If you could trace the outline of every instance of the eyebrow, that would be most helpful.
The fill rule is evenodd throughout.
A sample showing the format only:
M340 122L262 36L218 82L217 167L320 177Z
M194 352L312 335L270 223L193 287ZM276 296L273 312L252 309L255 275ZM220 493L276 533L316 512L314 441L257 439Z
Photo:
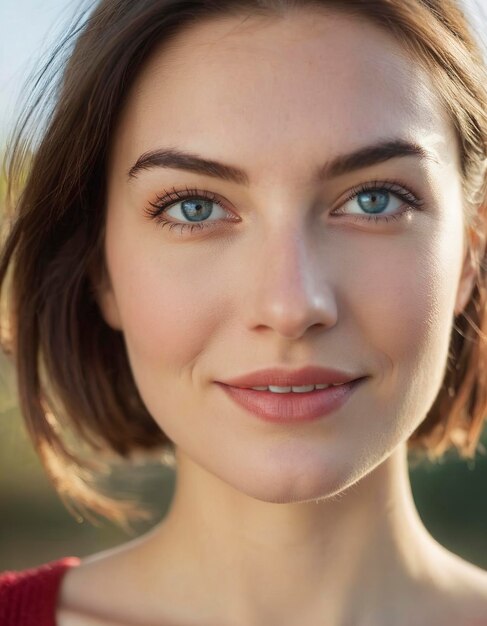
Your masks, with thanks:
M163 148L146 152L140 156L128 172L128 180L134 179L141 171L156 168L169 168L183 170L248 186L250 181L248 174L243 170L233 166L204 158L196 154L173 148ZM418 144L402 139L393 139L366 146L348 154L340 155L318 168L315 173L314 179L318 182L382 163L396 157L414 156L438 162L434 154Z

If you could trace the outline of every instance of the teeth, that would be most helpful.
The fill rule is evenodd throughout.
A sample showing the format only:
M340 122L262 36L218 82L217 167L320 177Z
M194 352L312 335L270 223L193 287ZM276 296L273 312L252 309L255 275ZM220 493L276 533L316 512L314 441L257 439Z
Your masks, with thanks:
M276 393L287 393L291 392L292 388L293 387L291 387L270 386L269 387L269 391Z
M313 391L315 387L314 385L309 385L307 386L292 386L292 391L298 393L302 393L306 392Z
M298 393L303 393L310 392L316 389L326 389L326 388L335 385L318 384L316 385L292 386L262 386L252 387L251 389L258 391L270 391L274 393L287 393L291 392Z

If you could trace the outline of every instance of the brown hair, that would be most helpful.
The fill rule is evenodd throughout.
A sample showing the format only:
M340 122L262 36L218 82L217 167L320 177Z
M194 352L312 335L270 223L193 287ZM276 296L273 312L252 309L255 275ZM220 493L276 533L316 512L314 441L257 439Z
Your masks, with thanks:
M126 526L127 520L147 516L143 508L129 500L115 499L103 493L93 480L113 459L165 452L170 462L173 445L145 408L130 370L122 334L110 328L103 320L96 302L92 277L105 268L103 250L106 189L105 171L109 146L121 108L138 71L154 49L203 19L248 15L277 16L301 7L327 7L369 20L392 33L431 75L442 103L448 111L459 140L465 203L465 221L470 253L477 267L476 284L465 310L453 320L450 350L442 386L427 416L408 441L408 447L435 459L454 446L464 458L474 456L487 410L486 281L485 259L487 178L487 76L482 54L461 11L453 0L269 0L102 0L93 12L79 19L38 78L39 89L46 90L45 76L74 40L74 48L54 85L55 104L37 147L29 149L29 127L39 102L20 121L8 153L9 209L6 237L0 260L0 285L3 289L2 347L15 359L20 407L30 435L49 476L67 507L69 497L79 510L94 511ZM92 457L81 454L80 441Z

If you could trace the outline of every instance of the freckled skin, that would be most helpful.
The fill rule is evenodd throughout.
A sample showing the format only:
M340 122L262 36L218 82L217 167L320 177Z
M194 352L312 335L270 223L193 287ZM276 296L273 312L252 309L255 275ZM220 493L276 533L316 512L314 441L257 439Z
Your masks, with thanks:
M447 567L429 543L427 550L408 490L404 459L405 442L430 409L442 381L453 317L468 300L474 275L464 263L462 199L457 148L451 125L438 103L430 79L392 37L366 22L328 13L297 12L280 19L228 19L199 24L179 36L170 47L156 51L139 76L124 109L110 152L105 250L110 281L99 300L106 321L123 332L133 372L142 397L157 423L176 444L179 477L169 520L141 545L120 554L140 572L136 617L161 618L161 606L176 607L179 597L171 581L182 580L191 591L194 616L210 615L207 624L227 615L240 615L246 624L309 624L325 614L328 626L343 624L339 616L373 615L375 624L401 624L396 613L403 598L402 620L436 614L428 604L436 595L415 596L415 585ZM309 363L371 377L341 409L321 420L289 427L262 422L231 402L213 382L271 366L297 368ZM215 205L214 227L191 235L158 225L143 213L156 196L185 186L218 194L223 206ZM247 170L249 187L176 170L149 169L128 183L127 172L142 153L165 146L176 147ZM393 138L412 140L428 149L436 159L398 158L315 185L310 175L319 164L378 141ZM351 188L372 181L391 181L422 199L423 206L390 223L355 221L360 206L346 197ZM131 597L128 587L106 590L105 603ZM212 590L226 600L226 612L213 613ZM392 213L399 213L406 204L391 193ZM106 573L117 568L117 558L105 560ZM406 561L423 564L409 576ZM172 220L183 221L181 213L173 203ZM456 618L447 604L441 620ZM94 564L90 580L104 569ZM326 608L319 597L326 588ZM333 214L346 205L347 215Z

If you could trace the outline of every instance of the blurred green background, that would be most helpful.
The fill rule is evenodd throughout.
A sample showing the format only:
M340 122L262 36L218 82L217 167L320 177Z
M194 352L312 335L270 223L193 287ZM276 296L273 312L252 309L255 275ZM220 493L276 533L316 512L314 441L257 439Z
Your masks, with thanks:
M0 570L27 568L65 556L85 556L121 544L146 531L163 517L168 509L174 486L174 475L170 469L153 461L144 466L117 469L110 479L112 486L130 495L141 494L143 502L150 503L157 511L154 522L137 524L135 535L129 535L109 522L101 521L99 526L94 526L87 521L78 522L66 509L45 476L21 422L13 394L9 390L12 385L12 373L2 357L0 366ZM410 470L413 492L417 507L425 525L439 542L465 559L487 570L487 455L479 453L474 461L460 460L456 454L448 453L440 463L434 465L426 462ZM487 428L482 438L483 449L487 448Z

